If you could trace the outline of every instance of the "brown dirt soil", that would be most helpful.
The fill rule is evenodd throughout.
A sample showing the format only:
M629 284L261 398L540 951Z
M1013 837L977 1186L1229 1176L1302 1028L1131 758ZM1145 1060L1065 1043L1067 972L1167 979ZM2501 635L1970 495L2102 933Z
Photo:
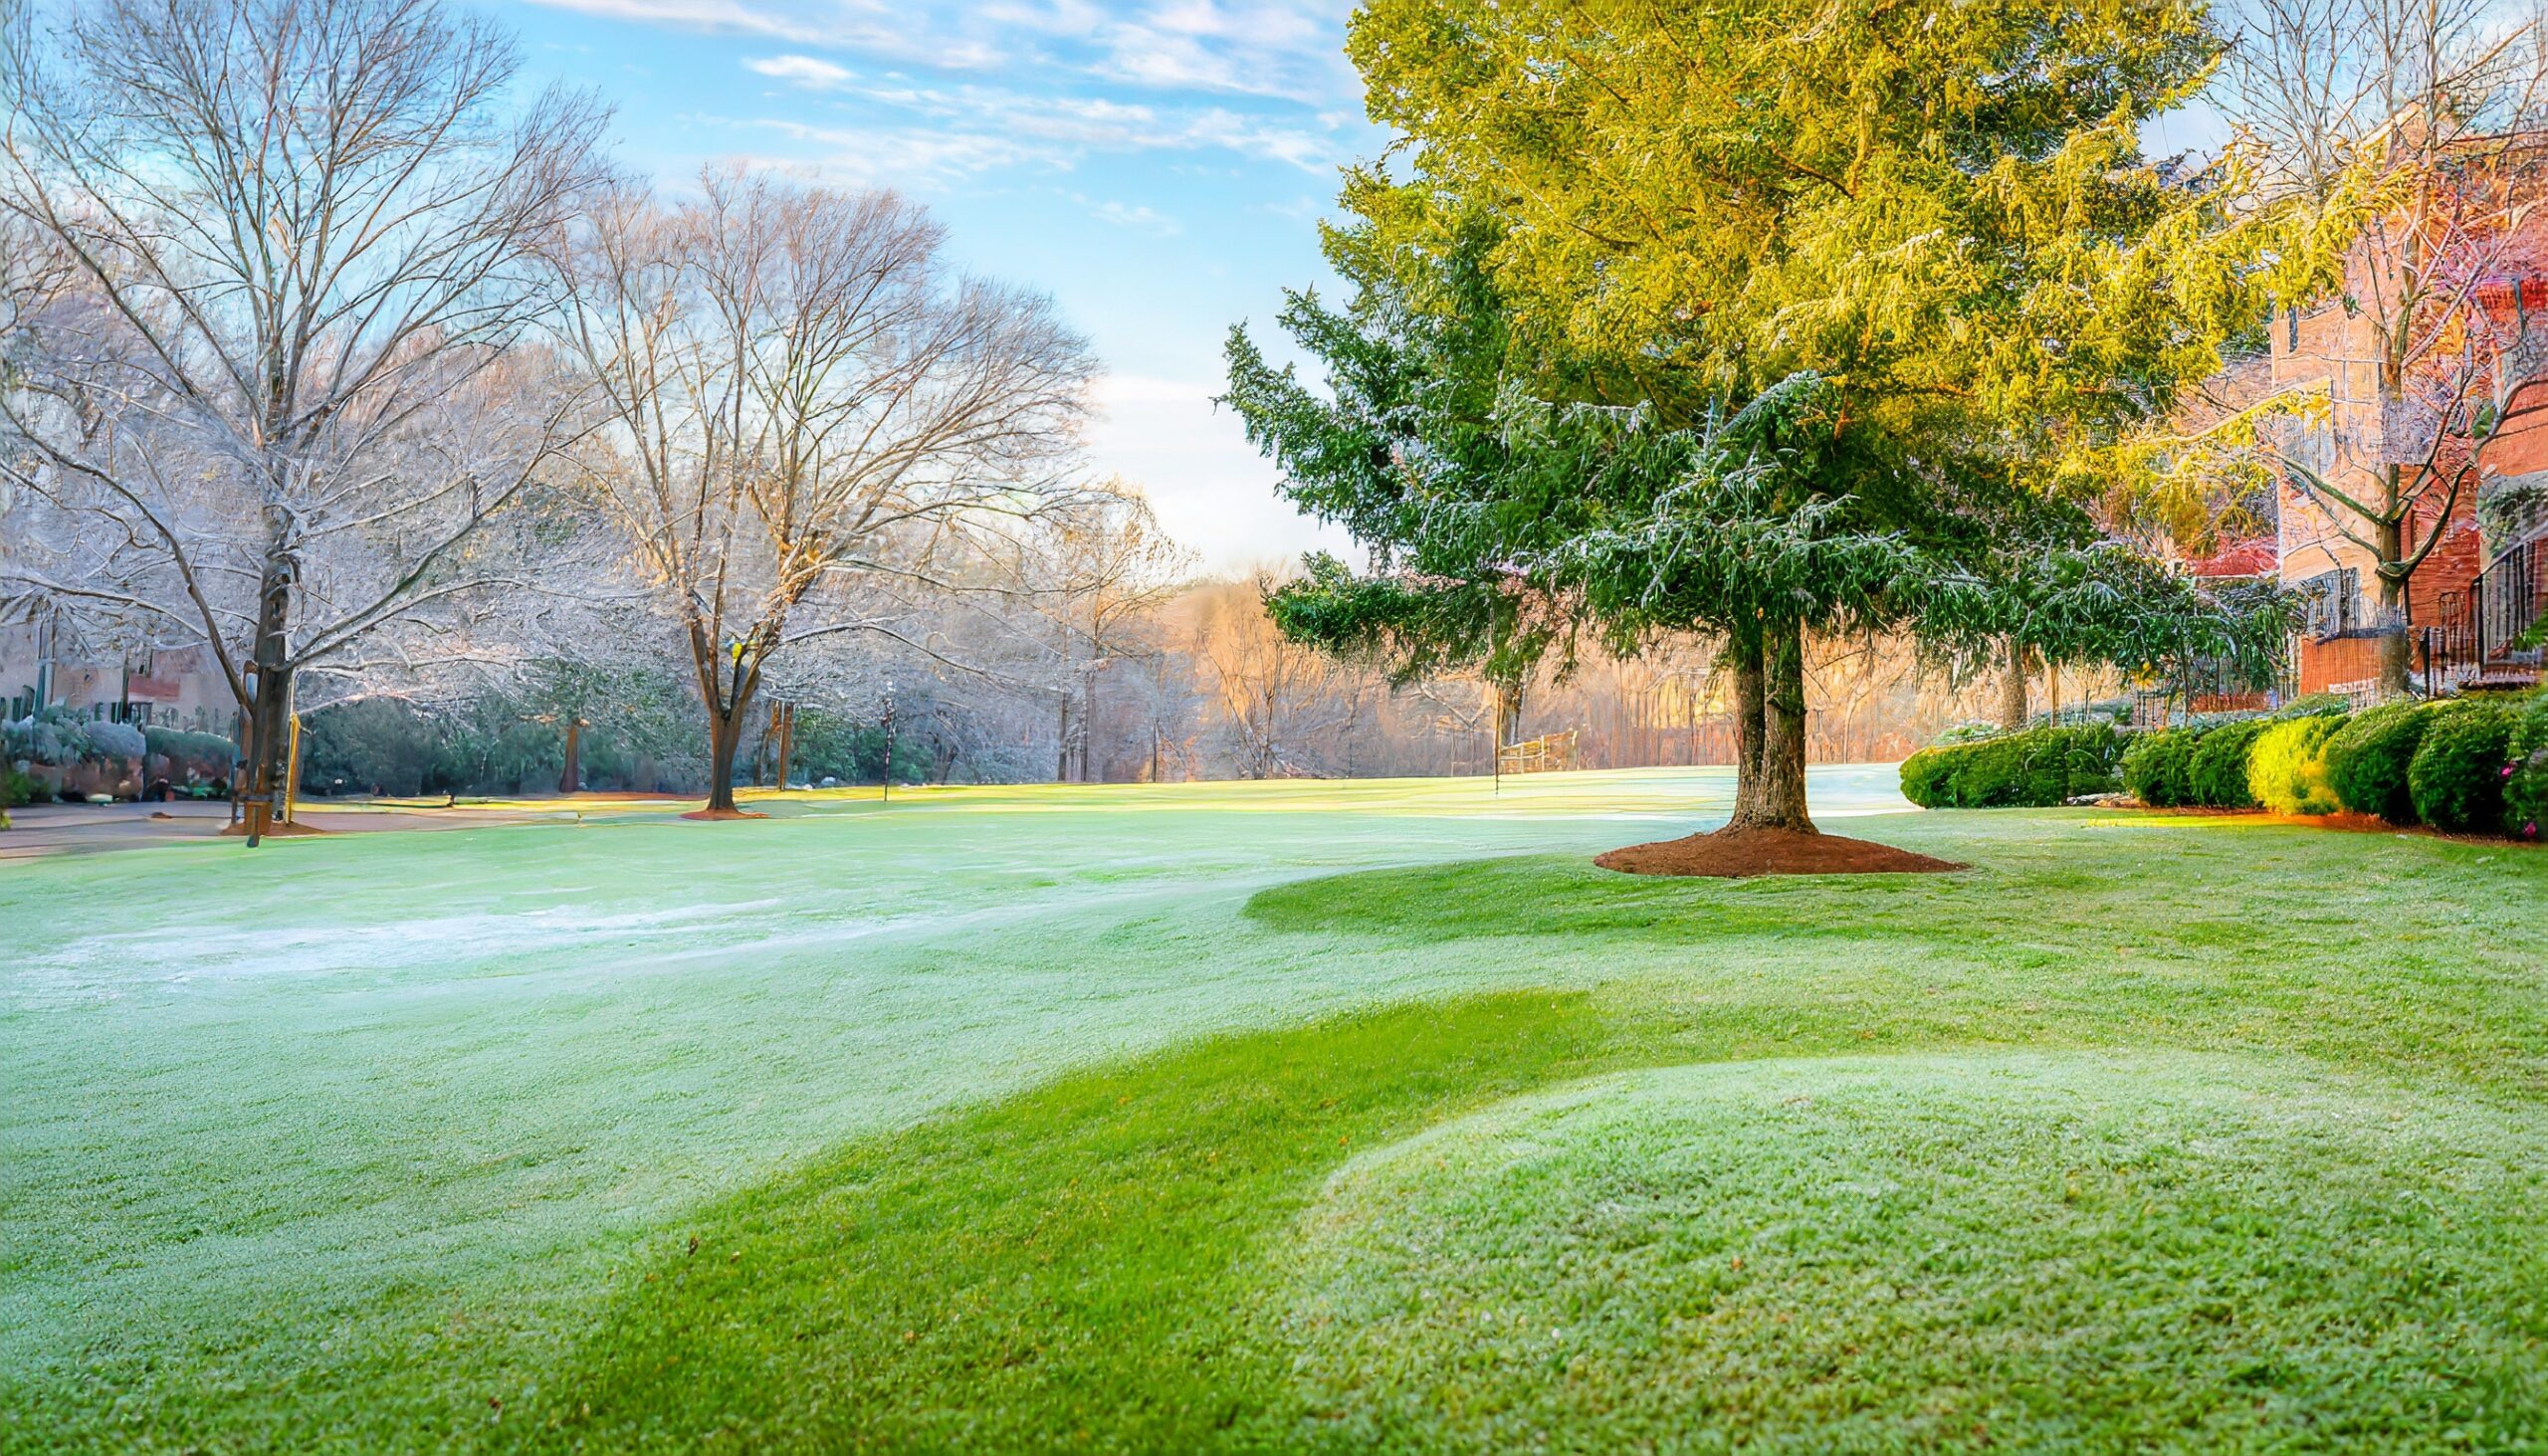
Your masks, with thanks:
M2401 825L2367 814L2343 811L2320 815L2288 815L2259 810L2227 809L2196 806L2161 808L2135 804L2118 804L2099 807L2155 817L2236 818L2281 826L2313 828L2352 833L2372 833L2440 839L2459 843L2534 849L2548 846L2548 840L2535 843L2503 835L2445 831L2426 825Z
M1595 865L1623 873L1666 876L1740 878L1769 875L1946 873L1969 867L1873 842L1833 835L1778 829L1720 830L1613 850L1595 857Z
M766 819L766 814L738 810L718 810L700 809L685 813L679 817L688 820L710 821L750 820Z

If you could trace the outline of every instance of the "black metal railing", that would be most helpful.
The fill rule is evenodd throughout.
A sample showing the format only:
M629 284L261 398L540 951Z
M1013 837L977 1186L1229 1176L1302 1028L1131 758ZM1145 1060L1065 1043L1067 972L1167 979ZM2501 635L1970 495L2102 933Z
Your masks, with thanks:
M2471 583L2477 629L2477 660L2486 666L2538 667L2543 651L2543 620L2548 618L2548 535L2514 545L2497 555Z
M2518 543L2497 554L2464 590L2443 591L2437 599L2436 621L2420 629L2418 647L2428 679L2439 688L2497 678L2521 678L2539 670L2548 644L2548 535Z

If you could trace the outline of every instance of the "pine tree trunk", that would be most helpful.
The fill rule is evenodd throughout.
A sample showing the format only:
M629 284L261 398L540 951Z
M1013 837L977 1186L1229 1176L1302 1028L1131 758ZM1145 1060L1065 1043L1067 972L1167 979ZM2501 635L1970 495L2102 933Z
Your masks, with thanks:
M1806 719L1801 622L1789 620L1762 624L1757 646L1737 649L1738 781L1735 810L1727 829L1773 829L1816 833L1806 809Z
M1736 794L1729 827L1751 823L1758 816L1762 757L1766 731L1766 687L1761 645L1757 629L1731 635L1727 650L1734 663Z
M1801 623L1790 621L1775 625L1766 636L1763 657L1764 695L1764 728L1759 771L1762 785L1756 799L1756 826L1811 833L1815 831L1806 807L1806 712Z
M2008 639L2001 679L2000 727L2008 731L2022 728L2027 721L2029 710L2027 650L2015 637Z

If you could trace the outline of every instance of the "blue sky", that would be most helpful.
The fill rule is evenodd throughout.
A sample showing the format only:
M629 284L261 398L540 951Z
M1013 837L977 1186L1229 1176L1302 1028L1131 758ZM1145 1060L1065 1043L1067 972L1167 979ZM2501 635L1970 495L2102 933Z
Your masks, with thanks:
M1091 469L1140 482L1171 531L1217 569L1288 558L1314 545L1346 546L1272 495L1273 470L1247 447L1231 415L1211 408L1224 330L1241 318L1267 333L1283 288L1331 282L1317 253L1315 223L1335 196L1338 165L1378 149L1341 48L1347 0L490 0L522 37L533 80L557 79L599 92L615 105L619 155L677 185L713 159L758 160L839 185L892 187L925 202L951 227L955 251L968 268L1048 291L1106 360L1105 417L1090 439Z

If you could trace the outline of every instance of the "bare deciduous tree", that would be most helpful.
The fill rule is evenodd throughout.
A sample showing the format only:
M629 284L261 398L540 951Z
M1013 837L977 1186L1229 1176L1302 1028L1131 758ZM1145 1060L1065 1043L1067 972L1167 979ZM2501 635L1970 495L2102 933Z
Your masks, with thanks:
M745 716L774 656L806 639L854 631L901 639L890 620L861 611L855 593L882 580L928 584L980 520L1030 513L1057 495L1093 364L1044 298L953 274L943 256L944 233L920 208L889 193L841 194L739 171L710 171L695 199L668 206L633 185L601 191L556 257L571 300L559 335L592 376L611 422L581 458L594 497L626 532L643 572L685 640L712 732L710 816L734 814L733 766Z
M1147 630L1153 613L1184 583L1194 567L1193 555L1167 535L1138 490L1119 480L1103 484L1085 501L1051 516L1041 546L1055 579L1046 597L1047 612L1057 628L1059 723L1058 778L1085 781L1103 774L1093 752L1100 677L1136 655L1156 657L1159 645Z
M2342 538L2366 553L2377 583L2377 623L2394 629L2381 662L2384 690L2405 692L2410 674L2409 582L2452 526L2457 508L2483 478L2486 440L2499 436L2510 391L2531 369L2501 366L2507 354L2539 362L2522 305L2490 309L2485 286L2504 270L2539 264L2525 224L2548 190L2548 134L2540 126L2548 93L2548 23L2491 0L2252 0L2229 68L2223 109L2243 132L2265 203L2290 210L2294 248L2281 261L2314 316L2304 338L2301 309L2281 321L2297 373L2260 410L2236 414L2215 442L2292 486Z
M154 639L207 643L249 726L251 792L269 802L282 796L283 727L297 673L350 656L371 635L448 610L499 584L469 555L474 534L527 489L571 430L572 395L540 354L512 347L548 302L531 262L590 173L601 111L555 91L513 107L517 47L490 23L419 0L97 0L61 10L47 33L23 10L0 33L8 125L0 137L0 208L44 258L50 285L15 315L0 420L15 446L0 461L21 493L19 529L47 544L17 561L21 586L115 617Z
M1375 674L1290 640L1266 614L1262 602L1275 583L1271 574L1261 574L1252 582L1221 583L1205 590L1198 604L1191 653L1215 713L1214 727L1224 741L1232 777L1250 779L1351 773L1350 766L1322 761L1311 748L1332 736L1348 737L1375 686Z

